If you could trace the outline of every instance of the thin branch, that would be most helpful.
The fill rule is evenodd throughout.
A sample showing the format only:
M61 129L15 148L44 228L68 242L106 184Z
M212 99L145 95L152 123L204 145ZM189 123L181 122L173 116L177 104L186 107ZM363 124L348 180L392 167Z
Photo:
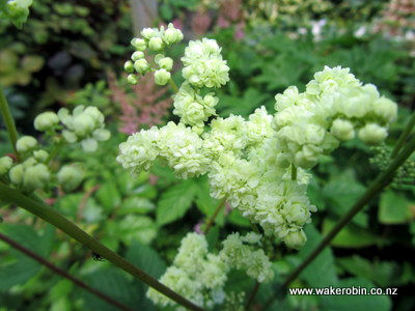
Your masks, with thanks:
M6 236L0 233L0 239L15 249L21 252L54 272L62 277L67 279L73 283L77 286L82 288L101 299L114 306L121 310L128 311L132 311L134 310L117 301L98 290L91 287L82 281L72 276L65 271L56 266L37 254L26 248L20 244Z
M405 141L410 134L412 130L415 125L415 113L413 113L408 123L398 139L398 140L391 154L391 158L393 158L397 155L399 151L402 147L404 145Z
M260 284L257 280L256 282L247 301L245 308L246 311L248 311L249 310L251 306L254 301L256 295L259 289L261 282Z
M363 195L345 215L340 219L332 230L324 237L320 243L296 269L290 273L286 280L281 286L281 290L285 292L288 287L319 254L328 246L333 239L350 221L356 214L364 208L367 203L368 203L386 187L392 180L395 172L411 155L415 149L415 136L406 145L401 153L397 155L386 170L380 174ZM275 294L264 304L264 310L268 308L276 298Z
M75 224L63 216L54 209L39 201L31 198L23 194L19 191L8 186L0 182L0 200L16 204L49 223L53 225L94 252L130 274L136 277L151 287L173 300L177 303L191 310L202 311L203 309L161 283L150 275L135 266L119 255L102 244L93 237L81 229Z
M12 117L7 100L5 96L1 87L0 88L0 111L4 121L6 128L7 129L12 147L16 156L17 160L19 160L19 156L18 152L16 148L16 142L18 138L18 135L13 117Z
M216 208L212 216L207 220L205 230L204 228L204 233L206 234L208 233L215 222L215 220L218 214L224 205L225 205L226 199L225 197L224 199L222 199Z

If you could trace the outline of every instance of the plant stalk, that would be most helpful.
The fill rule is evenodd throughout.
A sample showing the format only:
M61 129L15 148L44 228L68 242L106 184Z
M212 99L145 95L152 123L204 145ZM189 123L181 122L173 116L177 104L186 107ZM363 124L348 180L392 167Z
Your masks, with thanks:
M8 103L6 98L1 87L0 88L0 111L4 121L6 128L8 132L11 144L17 159L19 160L19 156L18 152L16 148L16 142L18 138L18 133L16 129L15 123L10 111Z
M408 123L403 131L399 137L397 142L391 154L391 158L393 158L397 155L399 151L402 147L404 145L405 141L410 134L415 125L415 112L413 112L411 117Z
M191 310L202 311L203 309L172 290L142 270L138 268L102 244L59 213L54 209L46 205L42 202L35 200L21 193L17 190L9 187L3 183L0 183L0 200L16 204L49 223L53 225L94 252L130 274L136 277L151 287L173 300L177 303Z
M215 222L215 220L218 214L224 205L225 205L226 199L225 197L224 199L222 199L216 208L212 216L207 220L205 230L204 228L204 233L206 234L208 233Z
M333 239L350 221L358 212L362 210L365 206L369 202L392 181L395 172L411 155L415 149L415 137L413 137L403 149L401 153L396 156L386 170L380 174L363 195L345 215L340 219L332 230L324 237L320 243L296 269L290 273L290 274L282 285L280 290L285 291L288 287L303 271L330 243ZM268 308L277 297L273 296L264 305L264 310Z
M134 310L117 301L98 290L91 287L82 281L72 276L68 273L27 248L6 236L0 233L0 239L12 247L46 267L62 277L67 279L73 283L77 286L87 291L108 303L116 307L121 310L128 311L132 311Z
M168 82L174 93L176 93L180 90L179 89L177 85L171 77Z

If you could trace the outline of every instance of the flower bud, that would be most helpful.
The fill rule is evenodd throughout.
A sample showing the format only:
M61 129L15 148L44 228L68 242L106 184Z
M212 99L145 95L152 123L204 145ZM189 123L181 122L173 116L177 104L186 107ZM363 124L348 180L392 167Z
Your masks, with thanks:
M96 140L92 138L88 138L81 141L81 145L84 151L87 152L93 152L97 150L98 144Z
M135 38L131 40L131 45L139 51L143 51L145 50L147 46L145 40L140 38Z
M9 171L13 164L13 162L12 158L8 157L9 156L5 156L0 158L0 176L4 175L5 174Z
M336 119L333 123L331 129L331 133L337 138L344 141L352 139L355 135L353 124L349 121L348 120Z
M105 141L109 139L111 135L110 131L109 131L105 129L101 129L101 128L94 131L93 134L94 139L95 139L99 141Z
M129 60L130 61L126 61L124 65L124 70L128 73L132 73L134 71L134 67L133 62Z
M183 39L183 35L181 31L178 29L174 28L173 24L169 23L168 27L163 34L163 40L165 43L169 45L180 41Z
M158 51L162 49L163 47L163 42L161 38L159 37L154 37L150 39L149 44L149 48L154 51Z
M56 113L52 112L45 112L40 114L35 118L34 122L34 126L36 130L40 131L44 131L48 130L52 128L59 123L59 119Z
M59 183L62 187L65 192L69 192L75 189L80 185L83 180L85 175L84 171L81 167L77 166L70 165L66 165L61 168L57 174L57 178Z
M42 162L46 162L46 160L47 160L49 156L48 152L47 152L44 150L37 150L39 151L34 151L33 154L34 157L37 161Z
M19 164L10 169L9 174L10 181L15 185L19 185L22 183L23 179L24 168L22 164Z
M62 130L62 135L67 142L70 143L74 143L78 140L77 136L71 131L65 130L63 132Z
M155 36L157 35L157 30L156 30L152 28L144 28L141 32L142 37L148 40L149 40Z
M42 164L36 164L36 165L29 167L24 171L23 182L23 186L25 190L32 191L38 188L42 189L45 188L50 178L50 173L46 165Z
M173 66L173 62L172 58L168 57L164 57L158 60L158 64L160 67L161 68L166 70L169 71L171 70Z
M166 85L169 80L170 80L171 76L170 72L169 72L164 69L159 69L161 70L157 70L154 75L155 77L155 83L159 85Z
M144 58L144 53L140 51L137 51L133 53L131 57L132 61L136 61L136 60Z
M127 82L132 85L136 85L138 82L138 81L137 77L133 74L129 74L127 77Z
M16 143L16 148L18 152L25 153L32 150L36 147L37 143L37 141L34 137L30 136L24 136L20 138L19 138Z
M78 136L85 136L91 132L93 130L94 126L94 120L90 115L83 113L76 116L73 121L75 134Z
M288 248L299 249L304 245L307 240L306 236L303 230L299 230L301 231L289 232L283 239Z
M143 74L147 72L149 68L149 66L148 62L144 59L140 59L134 62L134 67L137 72L141 74Z
M387 136L387 130L383 127L382 127L375 123L371 123L367 124L362 128L359 131L358 137L364 142L368 144L376 144L382 142Z

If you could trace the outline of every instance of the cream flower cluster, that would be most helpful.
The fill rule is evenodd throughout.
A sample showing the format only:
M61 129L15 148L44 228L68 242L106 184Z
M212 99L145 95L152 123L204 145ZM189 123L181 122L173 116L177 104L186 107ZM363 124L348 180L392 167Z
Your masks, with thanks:
M208 245L205 236L194 233L189 233L182 241L177 255L174 260L173 265L169 267L160 279L160 282L182 295L197 305L206 308L211 308L216 305L222 304L225 298L225 293L223 288L227 279L227 274L229 267L223 262L219 256L208 252ZM176 306L176 303L150 287L146 296L156 304L164 307L169 306ZM178 306L177 310L185 310Z
M221 49L216 41L217 40L204 38L205 39L194 41L190 41L188 46L185 50L185 55L181 59L184 65L183 72L182 71L183 76L189 83L198 88L205 87L211 88L212 87L220 87L226 84L229 80L229 68L225 60L222 59L221 53Z
M141 38L135 38L131 41L131 45L137 50L131 55L131 60L129 60L124 64L124 68L129 74L127 79L130 84L138 84L138 79L135 73L144 74L150 71L154 71L154 76L156 84L161 85L167 84L171 77L171 71L173 67L173 59L164 55L165 49L173 44L180 42L183 38L182 32L170 23L166 29L163 25L159 29L155 28L146 28L141 31ZM153 59L154 61L154 65L145 58L145 51L158 53Z
M189 233L182 239L180 247L173 263L160 278L160 282L182 295L197 305L206 308L211 308L217 305L224 303L226 296L224 289L228 272L232 269L246 270L247 275L255 279L259 282L265 282L269 281L273 278L274 274L271 268L271 263L265 254L262 249L256 249L260 246L262 235L251 232L242 237L237 233L229 235L223 243L223 247L218 255L208 252L208 245L205 236L195 233ZM151 288L147 291L147 297L156 304L164 307L169 306L177 306L179 311L180 309L175 302Z
M350 140L356 136L364 142L370 144L381 143L387 136L387 126L396 119L397 111L397 105L390 100L380 95L375 86L371 84L363 84L350 73L348 68L337 67L333 68L325 67L323 71L316 73L313 80L308 83L304 93L300 93L296 87L290 87L282 94L276 95L274 126L276 130L280 147L282 152L279 156L282 166L292 163L298 167L310 168L317 164L319 155L333 151L340 142Z
M197 95L200 87L207 76L213 77L211 67L202 65L196 70L185 68L193 68L198 61L203 64L207 55L218 55L220 48L213 42L206 39L196 43L190 43L183 60L185 67L183 74L187 79L175 99L175 113L182 118L178 125L171 122L160 129L155 128L137 133L120 145L120 153L117 159L125 167L135 171L148 170L155 159L160 156L183 178L204 174L208 174L212 197L219 199L225 198L232 207L237 208L254 223L259 223L267 235L273 235L290 247L300 248L307 241L302 227L311 221L311 213L316 211L316 207L310 204L307 194L309 175L305 170L317 164L320 155L333 151L343 141L351 139L356 135L367 144L381 142L387 135L387 127L396 118L397 108L395 103L379 95L374 85L364 85L345 69L338 67L333 68L325 67L323 71L316 73L305 92L300 93L296 87L290 87L282 94L276 95L276 114L270 115L264 107L258 109L246 120L239 116L212 119L207 127L205 123L213 113L205 99ZM220 86L222 80L218 78L216 86Z
M104 116L96 107L90 106L85 108L84 106L80 105L75 108L71 114L68 109L62 108L59 110L57 116L65 128L62 132L63 136L68 143L74 143L80 141L82 147L85 152L95 152L98 146L98 141L104 141L110 139L110 132L103 127L105 127L104 120Z
M255 279L259 282L267 282L272 280L274 276L274 273L271 267L271 262L262 249L256 249L255 245L260 246L261 235L251 232L246 235L241 237L238 232L230 235L222 242L223 248L220 252L220 257L223 261L225 263L231 267L237 269L245 270L248 276Z

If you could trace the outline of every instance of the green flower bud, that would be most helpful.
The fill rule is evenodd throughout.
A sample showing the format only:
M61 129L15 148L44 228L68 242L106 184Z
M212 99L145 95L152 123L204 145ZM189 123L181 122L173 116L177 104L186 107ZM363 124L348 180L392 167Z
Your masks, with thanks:
M168 28L164 31L163 36L163 41L167 44L169 45L180 41L183 39L183 35L181 31L178 29L174 28L173 24L169 23Z
M137 51L133 53L131 57L132 61L136 61L136 60L144 58L144 53L140 51Z
M148 62L144 59L140 59L134 62L134 67L135 69L138 73L143 74L147 72L149 68L149 66Z
M90 133L94 128L94 120L90 115L83 113L74 117L73 121L75 134L81 137L86 135Z
M159 85L166 85L170 79L171 77L171 76L170 72L169 72L164 69L159 69L161 70L157 70L154 75L155 79L155 83Z
M158 64L160 60L161 59L165 57L165 55L163 54L157 54L154 56L154 60L156 64Z
M45 131L50 129L57 125L59 123L59 119L56 113L52 112L45 112L40 114L35 118L34 122L34 126L36 130L41 131Z
M133 40L132 38L131 44L136 50L143 51L145 50L147 46L145 40L140 38L134 38Z
M333 123L331 129L331 133L337 138L343 141L349 140L354 138L355 134L353 124L349 121L340 119L336 119Z
M307 238L303 230L300 231L290 232L284 237L284 241L288 248L299 249L304 245L307 240Z
M129 60L130 61L126 61L124 65L124 70L128 73L132 73L134 71L134 67L133 62Z
M32 150L36 147L37 143L37 141L34 137L30 136L24 136L20 138L19 138L16 143L16 148L19 153L25 153Z
M7 173L12 166L13 165L13 161L12 158L8 157L9 156L5 156L0 158L0 176L1 176Z
M48 152L47 152L44 150L37 150L39 151L34 151L33 154L34 157L37 161L42 162L46 162L46 160L47 160L49 156Z
M111 134L108 130L104 129L98 129L93 132L93 138L99 141L105 141L109 139L111 135Z
M63 132L62 130L62 135L67 142L70 143L74 143L78 140L77 136L71 131L65 130Z
M154 51L158 51L162 49L163 47L163 42L161 38L159 37L154 37L150 39L149 44L149 48Z
M169 71L172 69L173 65L173 60L169 57L163 57L165 58L161 58L158 62L159 67L166 70Z
M99 109L93 106L89 106L84 110L84 114L86 114L92 117L95 122L95 125L98 126L102 125L104 121L105 117L104 116L99 110Z
M45 188L50 179L50 173L46 165L42 164L36 164L36 165L29 167L24 171L23 182L23 186L26 190L31 191L35 190L36 189L41 189Z
M141 32L142 37L148 40L149 40L155 36L157 35L157 30L156 30L152 28L144 28Z
M364 142L368 144L376 144L382 142L387 136L387 130L383 127L382 127L377 124L373 123L368 123L370 124L367 124L362 128L359 131L358 137Z
M10 169L9 174L10 181L15 185L19 185L22 183L23 179L24 168L22 164L19 164Z
M93 152L97 150L98 144L96 140L92 138L88 138L81 141L81 145L84 151L87 152Z
M70 165L66 165L61 168L57 174L57 178L59 183L62 187L65 192L69 192L75 189L80 185L83 180L85 175L84 171L81 167L77 166Z
M138 80L136 76L133 74L129 74L127 77L127 82L132 85L134 85L138 84Z

